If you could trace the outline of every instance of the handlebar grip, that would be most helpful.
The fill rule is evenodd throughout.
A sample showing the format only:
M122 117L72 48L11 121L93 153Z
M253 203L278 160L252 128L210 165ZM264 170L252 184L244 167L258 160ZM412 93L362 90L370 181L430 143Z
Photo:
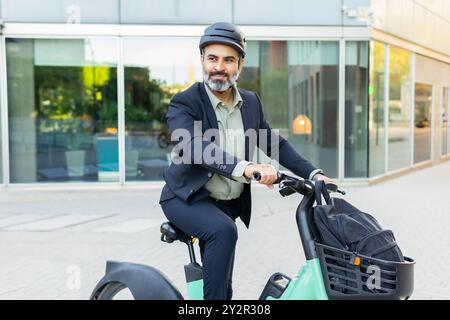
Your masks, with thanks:
M253 179L256 181L260 181L261 179L261 173L257 171L253 172ZM274 183L274 184L278 184L282 179L283 178L283 174L281 172L277 171L277 179Z
M338 188L338 186L336 184L332 183L326 183L325 186L328 191L333 192L337 192Z
M342 193L340 194L344 195L347 193L344 191L339 189L337 184L332 183L329 183L325 184L326 189L331 192Z
M257 181L260 181L261 177L261 176L260 172L256 171L254 172L253 173L253 179Z

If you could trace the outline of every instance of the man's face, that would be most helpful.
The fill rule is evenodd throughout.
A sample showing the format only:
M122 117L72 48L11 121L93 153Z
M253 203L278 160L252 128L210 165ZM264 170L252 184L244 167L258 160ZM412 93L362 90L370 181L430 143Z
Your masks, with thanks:
M243 66L243 60L240 56L237 50L229 46L220 44L210 44L204 48L202 58L203 76L204 80L211 90L223 92L229 89L235 83L238 78Z

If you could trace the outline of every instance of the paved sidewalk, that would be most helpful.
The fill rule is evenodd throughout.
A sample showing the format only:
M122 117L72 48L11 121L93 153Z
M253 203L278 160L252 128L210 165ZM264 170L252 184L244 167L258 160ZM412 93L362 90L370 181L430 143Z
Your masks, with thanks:
M162 270L172 280L182 293L186 293L183 266L188 260L188 253L184 244L178 243L168 244L160 242L159 225L165 219L158 204L160 187L118 187L62 190L48 189L0 189L0 299L87 299L96 283L103 275L106 260L118 260L149 264ZM399 178L368 187L346 187L347 194L345 198L361 209L374 215L386 229L393 229L404 254L416 258L414 299L450 299L450 232L450 161L440 165L414 172ZM240 221L238 225L239 235L234 276L234 299L257 299L271 273L279 271L293 276L305 261L295 221L295 210L301 198L298 194L284 199L276 191L257 186L253 190L253 210L252 223L248 231Z

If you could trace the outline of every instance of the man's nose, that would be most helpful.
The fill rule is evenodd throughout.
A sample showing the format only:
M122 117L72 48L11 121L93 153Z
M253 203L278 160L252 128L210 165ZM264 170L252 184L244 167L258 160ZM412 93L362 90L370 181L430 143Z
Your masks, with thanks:
M222 71L226 68L223 67L225 66L223 62L224 61L218 60L214 67L215 70L218 71Z

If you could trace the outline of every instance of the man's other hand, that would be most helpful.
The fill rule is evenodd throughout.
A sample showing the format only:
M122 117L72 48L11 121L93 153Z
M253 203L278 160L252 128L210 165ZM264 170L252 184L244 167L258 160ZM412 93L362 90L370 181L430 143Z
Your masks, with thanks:
M244 176L249 179L253 179L253 176L254 172L259 172L261 176L259 183L264 184L268 187L272 189L273 189L273 183L275 183L277 179L277 171L272 165L268 164L249 164L246 168L244 172Z
M337 185L337 183L333 181L333 180L326 176L320 173L316 174L313 178L313 180L320 180L324 181L325 184L332 184Z

